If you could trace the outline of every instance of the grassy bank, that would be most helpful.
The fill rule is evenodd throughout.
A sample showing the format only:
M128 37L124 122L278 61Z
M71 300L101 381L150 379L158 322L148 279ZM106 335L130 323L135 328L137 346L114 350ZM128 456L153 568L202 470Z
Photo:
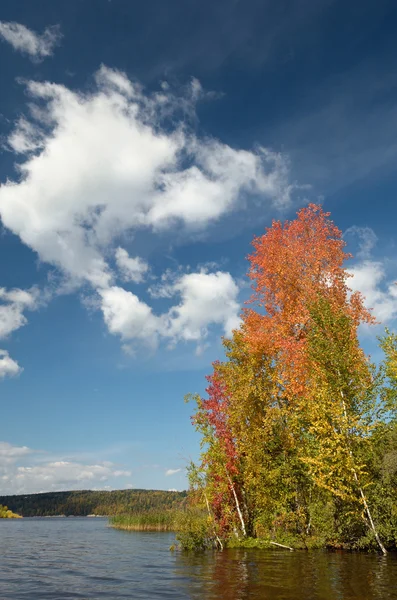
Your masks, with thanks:
M212 546L212 535L213 529L206 513L199 509L193 508L185 508L160 511L155 510L138 512L122 515L117 515L109 519L110 526L116 529L130 531L175 532L179 547L192 550L196 549L204 549Z
M117 515L109 519L109 522L112 527L117 529L131 531L162 531L164 532L177 530L177 516L180 511L174 510L168 510L160 511L154 511L136 512L132 514L124 515Z
M195 508L159 511L145 511L115 516L109 519L110 526L116 529L127 531L170 532L176 533L177 547L183 550L202 550L220 547L220 540L214 534L214 527L213 522L205 511ZM309 536L298 536L288 535L280 531L276 539L269 537L237 537L233 535L221 541L222 548L236 548L272 550L288 550L340 549L349 550L366 549L357 545L343 545L332 543L323 537Z

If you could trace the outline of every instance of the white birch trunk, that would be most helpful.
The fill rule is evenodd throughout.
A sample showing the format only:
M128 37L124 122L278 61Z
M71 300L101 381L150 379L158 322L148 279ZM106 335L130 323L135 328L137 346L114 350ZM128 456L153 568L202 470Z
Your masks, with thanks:
M244 537L246 537L246 529L244 520L240 507L236 492L234 486L230 477L227 471L226 470L228 480L231 487L235 502L237 511L240 521L243 534Z
M370 509L367 502L366 497L360 484L358 476L356 470L354 466L353 454L351 449L349 446L349 453L352 459L353 465L353 475L356 482L358 486L359 490L368 519L376 540L383 554L386 555L387 551L382 542L380 538L374 523L371 513ZM346 406L342 389L339 394L341 394L344 416L346 423L347 428L348 426L348 420Z
M210 508L207 496L204 490L203 491L203 492L207 508L209 515L213 523L214 523L214 519L212 514ZM214 535L219 545L221 550L223 550L223 546L222 542L216 533L215 524L213 526Z

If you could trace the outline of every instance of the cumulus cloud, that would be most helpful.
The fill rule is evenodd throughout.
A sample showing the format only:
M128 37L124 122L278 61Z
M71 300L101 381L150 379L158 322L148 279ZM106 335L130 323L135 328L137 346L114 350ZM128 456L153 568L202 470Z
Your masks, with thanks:
M6 377L13 377L19 375L23 370L15 360L10 357L8 352L4 350L0 350L0 379L4 379Z
M0 339L7 338L10 334L26 324L28 320L24 314L26 310L34 310L38 308L42 300L38 288L34 287L27 290L16 288L8 290L5 288L0 288ZM6 377L11 377L19 375L23 370L15 360L11 358L6 350L0 350L0 380Z
M131 477L131 472L118 467L111 462L105 461L87 464L79 461L59 460L43 462L43 455L39 464L37 460L37 452L27 447L14 446L6 442L0 442L0 486L3 494L37 493L44 491L103 488L108 482L121 477Z
M145 303L139 300L137 296L131 292L117 286L113 286L99 291L102 301L101 306L105 322L111 334L119 334L123 340L128 340L135 339L143 341L152 346L156 346L159 332L162 330L161 319L154 315L151 308Z
M142 283L149 266L143 259L116 245L121 236L133 239L134 233L142 230L155 235L163 230L183 232L202 230L232 211L242 210L252 198L266 206L288 206L294 186L289 183L289 166L285 157L266 148L251 150L236 149L212 138L198 138L185 115L194 114L196 101L203 93L196 80L179 98L165 85L159 93L147 94L139 84L128 79L124 73L102 66L95 76L96 87L89 93L73 91L62 85L46 82L27 82L27 91L31 98L31 113L17 121L8 141L9 147L19 158L19 179L0 185L0 214L3 224L15 234L45 262L55 266L76 286L88 283L98 294L105 322L110 332L123 338L145 340L153 346L163 337L172 343L182 340L197 340L207 336L210 324L218 324L226 334L238 324L237 287L229 273L187 273L174 282L170 296L180 296L180 301L165 314L156 315L151 307L128 289L115 285L116 274L107 258L114 255L118 274L124 282Z
M29 55L31 59L38 61L53 54L54 47L59 44L62 36L58 26L47 27L41 35L29 29L21 23L0 21L0 38L9 43L15 50L23 53Z
M155 230L173 227L177 222L188 228L202 228L223 215L240 207L247 194L260 195L263 201L288 204L291 190L288 180L288 166L283 156L262 148L255 152L234 149L218 141L209 139L201 140L181 124L171 129L164 124L164 114L179 110L178 100L169 92L148 96L121 72L102 67L96 76L97 90L88 94L72 91L63 86L45 82L28 82L27 89L33 100L46 103L45 124L39 121L42 110L18 121L9 141L14 150L27 156L20 164L21 177L20 181L9 181L0 187L0 212L4 225L16 234L45 261L58 266L73 276L90 281L93 285L107 287L111 278L102 249L123 232L143 228ZM38 148L37 152L31 153L32 148Z
M385 323L397 317L397 285L392 281L387 280L385 269L382 262L367 259L359 263L349 270L353 277L349 281L349 286L354 290L360 291L365 296L365 305L370 308L378 321Z
M119 335L124 340L140 340L155 348L160 338L168 341L172 344L182 340L198 342L207 337L210 325L220 325L226 335L230 335L231 331L239 325L239 306L236 300L239 290L230 273L225 272L207 273L203 271L198 273L190 273L180 276L173 282L157 287L157 292L160 296L162 291L167 297L180 296L180 302L161 315L155 315L150 307L131 292L116 286L99 291L102 301L101 307L106 325L111 333Z
M29 290L16 289L8 290L4 288L0 288L0 338L4 338L14 331L25 325L27 320L24 314L24 310L33 310L37 308L38 300L38 291L35 287Z
M148 263L139 257L130 257L128 253L125 249L118 247L115 253L116 262L119 270L124 281L131 281L135 283L140 283L144 280L144 276L147 272L149 268Z
M230 273L224 272L208 273L203 272L184 274L173 286L173 293L181 295L181 302L176 306L171 308L166 319L166 327L167 335L174 339L192 340L197 341L208 336L208 325L213 324L221 325L225 334L230 335L233 329L237 328L240 322L239 315L239 306L236 300L239 290Z
M49 490L64 488L64 489L83 488L91 485L108 481L110 477L130 476L131 472L115 469L113 465L101 464L85 465L77 462L63 461L55 461L43 465L27 466L21 466L17 467L14 477L15 485L20 489L44 489Z
M20 117L16 124L15 128L9 136L7 141L9 149L18 154L26 154L42 147L42 134L35 126L23 117Z

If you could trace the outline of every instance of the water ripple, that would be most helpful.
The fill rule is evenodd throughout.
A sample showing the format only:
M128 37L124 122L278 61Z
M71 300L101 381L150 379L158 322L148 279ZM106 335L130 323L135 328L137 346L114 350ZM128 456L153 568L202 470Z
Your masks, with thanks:
M227 550L222 553L187 554L168 551L175 538L172 534L152 533L127 533L110 529L105 519L57 518L51 519L26 519L18 521L0 520L0 600L9 600L129 599L216 600L364 600L386 600L397 599L397 558L390 555L386 558L375 555L346 553Z

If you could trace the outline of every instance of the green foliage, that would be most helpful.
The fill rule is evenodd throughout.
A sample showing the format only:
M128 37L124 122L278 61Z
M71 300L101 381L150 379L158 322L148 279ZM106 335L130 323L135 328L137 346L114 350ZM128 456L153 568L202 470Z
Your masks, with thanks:
M272 545L270 543L271 539L261 538L248 537L242 538L233 537L228 540L227 547L230 548L268 549L272 549Z
M375 322L359 293L350 291L347 285L349 274L342 265L347 258L341 233L319 206L311 205L299 212L296 221L273 224L262 237L255 239L249 275L253 282L253 294L243 314L241 327L223 342L226 360L214 362L206 397L190 396L197 404L193 422L202 439L201 464L191 469L191 492L199 507L207 508L209 528L220 547L225 544L243 545L253 538L281 543L294 547L377 548L386 554L386 548L397 549L397 339L397 335L388 331L379 342L385 358L377 368L361 349L358 337L359 324Z
M213 530L213 524L211 518L202 511L191 509L177 514L176 527L177 533L176 537L181 549L190 551L204 550L216 547L216 541Z
M187 492L173 492L157 490L138 490L92 491L80 491L54 492L26 495L4 496L0 497L0 504L6 504L13 511L26 517L39 516L54 516L58 515L73 516L86 516L91 514L107 516L147 512L148 511L177 509L186 504Z
M146 512L136 512L132 514L115 516L110 519L110 524L113 528L134 531L175 531L177 527L176 520L179 514L179 510L158 511L160 510L151 510Z
M180 549L185 550L202 550L213 547L216 543L213 528L213 524L211 519L206 512L197 507L190 508L161 511L155 510L144 512L115 516L110 519L110 525L114 528L129 531L161 531L165 532L170 531L176 532L176 537Z

